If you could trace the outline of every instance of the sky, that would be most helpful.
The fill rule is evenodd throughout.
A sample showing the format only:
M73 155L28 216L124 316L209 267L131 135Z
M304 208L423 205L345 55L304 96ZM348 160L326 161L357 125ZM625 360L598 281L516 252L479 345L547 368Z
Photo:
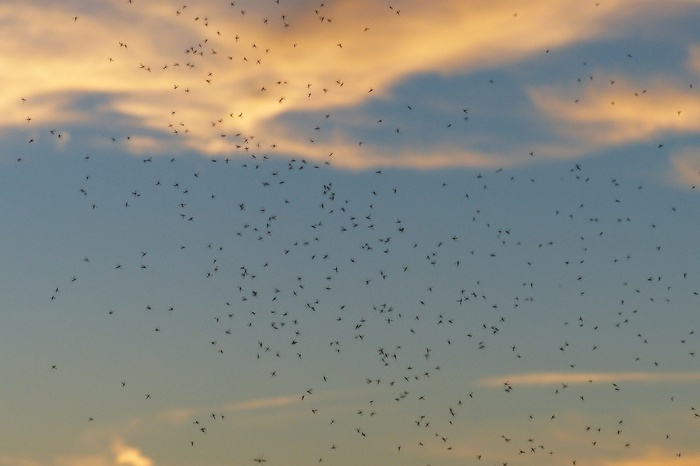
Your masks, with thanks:
M700 5L698 1L584 0L457 1L157 0L7 0L0 4L0 226L0 466L383 465L430 466L480 465L687 466L700 464L700 338L700 250L697 231L700 226Z

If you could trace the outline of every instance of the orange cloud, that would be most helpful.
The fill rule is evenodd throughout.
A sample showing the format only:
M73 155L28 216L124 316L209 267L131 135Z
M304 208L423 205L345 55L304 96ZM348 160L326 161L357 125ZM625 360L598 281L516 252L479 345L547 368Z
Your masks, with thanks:
M0 457L0 465L3 466L152 466L155 464L153 460L144 455L139 449L128 445L121 439L116 439L113 444L110 453L105 452L89 455L66 455L55 457L48 463L43 463L35 461L29 458L15 457L4 455Z
M120 465L135 466L154 466L154 461L146 456L138 449L127 445L122 441L118 441L112 446L115 457L116 464Z
M694 133L700 131L700 96L689 88L685 89L676 83L660 79L644 84L634 86L623 77L619 77L600 84L586 85L582 92L567 90L534 89L530 91L530 96L537 107L554 122L555 127L569 137L586 142L589 146L598 147L650 140L668 133Z
M604 460L599 464L602 466L695 466L700 464L700 454L695 453L685 454L682 451L674 453L657 449L651 449L643 456L635 458L630 458L611 460Z
M515 1L498 2L404 1L400 9L370 2L359 9L353 2L334 2L324 7L301 1L284 21L272 7L251 6L246 16L224 4L211 6L209 12L194 6L179 9L157 2L111 5L79 12L68 3L13 2L0 7L0 20L6 25L0 33L0 51L13 66L0 72L0 82L7 91L0 98L4 111L0 118L0 128L21 128L29 115L36 125L113 124L115 131L148 131L150 135L137 134L123 147L135 153L194 149L209 155L229 156L275 143L286 154L323 161L330 150L318 151L306 138L291 138L277 131L279 117L297 112L328 112L338 108L351 109L377 98L391 99L394 86L421 73L454 75L511 64L551 49L618 34L645 17L661 17L683 11L686 2L664 3L628 0L606 1L598 7L585 2ZM391 145L380 144L371 151L353 151L340 166L358 168L384 165L417 168L502 165L505 161L462 145L429 147L422 151L405 151L398 157L386 157ZM602 121L594 119L601 106L593 99L590 107L563 113L564 120L602 125L611 119L627 138L645 129L633 117L637 108ZM693 104L683 101L687 114L682 123L657 113L655 126L695 129ZM556 113L566 107L554 97L540 93L537 101L545 111ZM91 109L74 103L77 95L102 97ZM341 126L337 141L348 139ZM243 142L255 134L255 146ZM176 132L180 137L164 139Z
M206 409L198 408L171 408L157 414L154 420L177 424L182 424L188 422L194 417L203 412L211 412L212 410L224 413L231 413L263 409L283 407L299 403L300 401L299 396L278 396L280 397L261 398L232 403ZM142 424L145 420L141 418L131 420L129 424L129 428Z
M507 383L513 386L526 386L531 385L538 386L566 384L582 384L594 382L606 382L610 383L627 382L679 382L700 380L700 372L635 372L609 373L601 372L579 373L555 372L534 372L536 373L514 374L480 379L476 384L489 387L499 387Z

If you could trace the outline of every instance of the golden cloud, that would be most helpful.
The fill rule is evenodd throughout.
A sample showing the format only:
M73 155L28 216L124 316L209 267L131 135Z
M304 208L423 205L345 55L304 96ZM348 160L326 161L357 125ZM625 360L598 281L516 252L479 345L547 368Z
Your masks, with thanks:
M612 372L608 373L602 372L579 373L557 372L533 372L535 373L513 374L504 376L484 378L477 381L478 385L489 387L499 387L508 384L514 386L532 386L559 385L563 383L568 385L601 382L615 383L622 382L644 382L648 383L659 382L680 382L700 380L700 372Z
M139 449L128 445L121 439L116 439L112 445L111 452L107 453L87 455L64 455L53 458L48 465L59 466L151 466L155 464L153 460L144 455ZM47 466L47 463L41 463L29 458L2 455L0 458L0 465L5 466Z
M130 466L153 466L154 461L146 456L138 449L127 445L122 441L116 441L113 446L113 450L115 457L116 464Z
M113 125L114 132L135 131L126 149L141 155L148 151L196 150L209 155L229 156L246 151L245 139L255 135L264 148L274 143L286 154L321 161L334 149L317 150L307 138L291 138L278 131L281 117L301 112L328 112L340 108L352 110L375 99L390 99L396 85L422 73L454 75L511 64L551 50L620 33L641 19L682 12L684 1L661 7L655 1L609 0L598 7L585 2L536 0L499 2L443 0L431 2L404 1L400 9L370 1L360 8L348 0L323 6L301 1L281 20L279 7L251 5L248 13L221 3L204 10L196 6L175 8L165 2L125 3L81 10L77 3L14 2L0 6L0 19L5 26L0 32L0 53L11 66L0 71L0 83L7 91L0 99L5 110L0 117L0 128L20 128L27 125L60 126L75 124ZM684 94L672 98L688 112L680 120L657 110L649 123L635 119L636 113L657 105L651 96L646 108L618 106L614 115L601 118L600 109L607 96L590 96L590 102L573 110L557 97L539 91L532 96L545 112L571 122L586 122L597 127L612 121L620 132L604 131L605 138L630 138L656 127L695 130L695 102L684 101ZM356 169L384 165L416 168L504 165L498 156L480 153L467 145L436 143L422 151L404 151L397 157L387 157L393 144L379 141L368 151L353 150L342 166ZM75 103L79 95L101 97L91 104ZM341 126L332 143L350 139Z
M153 420L176 424L183 424L190 421L194 417L202 413L214 411L225 413L231 413L264 409L284 407L301 402L298 396L278 396L280 397L261 398L232 403L206 409L200 408L171 408L158 413ZM131 421L129 427L131 429L135 426L143 423L144 419L138 418Z
M613 77L604 83L587 85L580 94L572 90L564 90L534 89L530 91L530 96L537 107L554 122L555 127L571 138L586 142L590 146L597 147L652 140L668 133L694 133L700 131L700 96L689 87L659 79L649 83L633 85L623 77Z
M700 463L700 454L695 453L685 454L682 451L678 452L671 452L658 449L650 449L647 453L640 457L611 460L603 460L600 466L694 466Z

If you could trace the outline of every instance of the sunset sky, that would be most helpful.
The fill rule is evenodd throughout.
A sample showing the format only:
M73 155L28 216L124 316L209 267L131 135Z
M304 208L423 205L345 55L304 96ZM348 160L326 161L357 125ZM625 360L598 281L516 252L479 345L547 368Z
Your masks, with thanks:
M0 466L82 466L357 465L688 466L700 464L700 207L700 1L591 0L360 0L148 0L6 0L0 4L0 222Z

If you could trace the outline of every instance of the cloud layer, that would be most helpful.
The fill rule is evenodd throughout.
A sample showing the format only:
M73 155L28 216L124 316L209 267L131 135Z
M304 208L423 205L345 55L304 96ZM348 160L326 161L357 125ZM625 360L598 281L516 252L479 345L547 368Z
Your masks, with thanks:
M533 372L535 373L513 374L504 376L485 378L478 381L478 385L490 387L499 387L505 384L513 386L541 386L567 384L584 384L596 382L616 383L621 382L639 382L643 383L666 382L683 382L700 380L700 372L623 372L617 373L593 372L579 373L557 372Z
M549 59L542 67L565 66L553 54L581 44L598 42L634 32L634 26L650 20L661 21L687 11L689 2L673 2L660 9L655 2L610 1L600 5L581 2L461 2L442 0L438 2L403 2L400 8L370 2L361 8L350 2L335 2L326 6L300 0L288 12L281 6L175 5L166 1L113 5L99 10L82 1L47 5L36 2L11 2L0 7L2 54L13 66L0 73L0 82L8 91L0 100L6 110L0 118L0 131L57 128L57 132L81 125L106 125L115 141L134 154L195 151L214 156L246 155L262 151L326 162L332 154L334 166L356 169L390 166L416 169L508 166L529 162L523 155L548 146L551 150L537 152L543 158L579 157L611 147L662 138L669 134L697 134L700 100L691 88L652 73L643 86L622 68L614 86L585 82L580 90L551 84L549 77L541 73L522 82L520 91L529 96L531 109L517 109L529 116L515 120L514 125L536 124L542 133L526 141L513 140L493 128L488 145L454 135L474 131L469 125L480 117L464 113L456 103L453 108L421 107L420 121L444 120L453 133L439 133L425 129L398 133L401 122L391 115L408 104L399 100L397 90L413 79L432 75L467 83L479 74ZM688 50L687 69L697 75L700 52L695 45ZM434 89L411 84L409 91L428 99ZM490 111L505 115L513 115L512 108L499 109L495 101ZM377 135L371 141L363 140L368 133Z

